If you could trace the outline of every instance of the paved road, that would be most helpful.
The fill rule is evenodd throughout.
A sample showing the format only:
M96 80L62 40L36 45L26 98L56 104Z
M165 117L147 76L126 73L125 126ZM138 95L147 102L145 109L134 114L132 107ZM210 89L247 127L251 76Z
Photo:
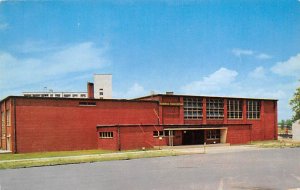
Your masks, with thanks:
M116 189L135 189L139 190L146 189L173 189L224 190L238 189L249 190L270 190L295 189L300 188L300 148L289 148L285 149L270 149L214 154L202 154L183 156L117 161L82 164L59 166L30 168L24 169L0 170L0 180L1 190L20 189L24 190L59 189L69 190L84 189L101 189L105 190Z

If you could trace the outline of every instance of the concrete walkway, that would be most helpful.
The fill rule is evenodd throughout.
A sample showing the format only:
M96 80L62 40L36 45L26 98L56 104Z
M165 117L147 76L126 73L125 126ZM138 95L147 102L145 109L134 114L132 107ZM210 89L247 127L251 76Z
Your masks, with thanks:
M231 146L228 144L224 144L226 145L210 145L202 146L204 145L190 146L180 146L172 148L167 148L165 149L172 150L178 152L190 154L197 153L202 153L211 154L220 153L235 152L252 151L256 150L263 149L263 148L256 147L255 145L237 145ZM166 148L162 147L163 150Z
M11 153L11 151L3 150L0 149L0 154Z

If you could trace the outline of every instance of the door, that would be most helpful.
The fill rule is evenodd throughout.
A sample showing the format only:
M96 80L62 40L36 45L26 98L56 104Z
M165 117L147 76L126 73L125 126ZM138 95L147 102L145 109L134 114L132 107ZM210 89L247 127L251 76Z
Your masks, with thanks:
M188 131L183 131L183 135L182 142L183 145L191 145L204 144L204 130L189 130L191 131L186 130Z

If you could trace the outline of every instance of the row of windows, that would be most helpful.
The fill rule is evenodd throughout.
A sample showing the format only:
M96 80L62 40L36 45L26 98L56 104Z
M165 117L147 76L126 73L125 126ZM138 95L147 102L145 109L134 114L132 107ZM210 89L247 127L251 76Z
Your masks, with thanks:
M220 130L207 130L206 133L206 138L209 139L219 139L220 137ZM166 137L170 136L170 135L169 131L153 131L153 137ZM113 132L99 132L99 138L113 138Z
M170 135L169 131L153 131L153 137L166 137L170 136Z
M71 98L85 98L88 96L85 94L24 94L24 96L29 97L55 97L59 98L60 97L69 98L73 97Z
M153 137L168 137L170 135L169 132L170 131L153 131ZM113 138L113 132L99 132L99 138Z
M184 118L187 119L201 119L203 116L203 99L201 98L184 98ZM207 118L210 119L223 119L224 117L224 99L214 98L208 98L206 104L206 108ZM243 118L243 102L242 100L234 99L229 99L227 103L227 117L230 119L239 119ZM247 118L250 119L259 119L260 117L260 101L254 100L248 100L247 103Z

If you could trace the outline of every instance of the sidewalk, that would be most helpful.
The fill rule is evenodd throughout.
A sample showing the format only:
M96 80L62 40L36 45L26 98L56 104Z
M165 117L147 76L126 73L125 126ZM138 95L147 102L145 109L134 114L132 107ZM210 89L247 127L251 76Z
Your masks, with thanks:
M3 150L0 149L0 154L11 153L11 151Z
M40 158L24 159L10 160L6 160L0 161L0 164L10 163L25 162L43 161L62 160L66 160L87 159L93 159L91 158L99 159L104 158L108 159L113 158L120 158L125 157L129 155L133 156L137 156L145 154L158 153L166 153L173 152L175 156L176 155L202 154L204 153L207 154L225 153L232 152L253 151L254 150L263 149L252 145L248 145L230 146L226 145L224 146L207 146L206 145L204 149L204 146L186 147L174 147L173 149L169 147L168 148L164 147L160 150L135 151L129 152L120 152L112 153L98 154L84 155L72 156L54 157Z

